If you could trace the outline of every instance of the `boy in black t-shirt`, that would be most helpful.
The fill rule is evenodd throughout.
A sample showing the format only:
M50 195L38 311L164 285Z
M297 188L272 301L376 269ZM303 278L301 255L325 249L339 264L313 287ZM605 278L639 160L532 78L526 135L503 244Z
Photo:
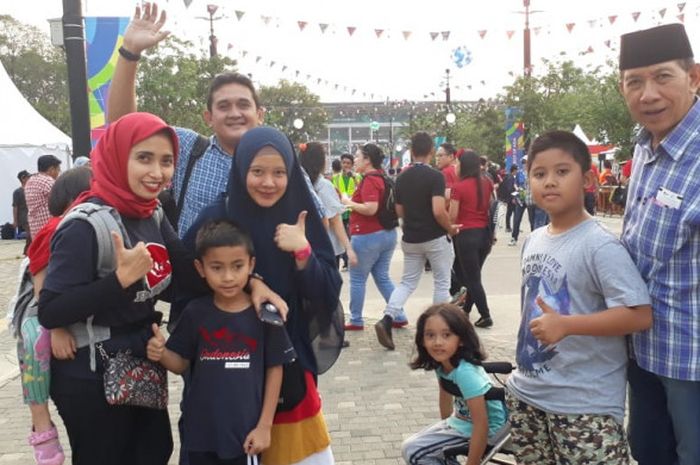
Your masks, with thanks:
M246 455L257 455L270 446L272 422L278 401L282 380L282 365L292 361L296 355L284 327L266 324L259 320L250 298L244 290L256 262L251 238L228 221L213 221L202 226L196 237L196 267L213 291L212 295L193 300L185 309L172 335L166 343L157 326L153 327L154 335L148 342L148 357L176 374L191 369L191 381L185 400L184 435L185 443L181 445L187 452L190 465L213 464L246 464Z

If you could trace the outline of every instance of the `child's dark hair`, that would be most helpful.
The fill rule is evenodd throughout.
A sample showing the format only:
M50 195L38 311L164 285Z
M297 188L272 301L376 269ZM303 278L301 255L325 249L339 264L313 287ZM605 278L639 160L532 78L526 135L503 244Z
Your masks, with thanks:
M195 246L196 258L201 259L206 254L209 249L217 247L231 247L242 246L250 256L251 258L255 256L254 246L248 233L244 232L241 228L231 221L220 219L206 222L198 230L195 241Z
M299 157L300 163L302 167L307 173L312 183L315 183L322 174L323 170L324 170L326 157L323 145L317 142L310 142L305 145L304 150L300 150Z
M52 187L49 195L48 206L50 214L55 217L61 216L79 195L85 191L89 190L92 177L92 171L90 167L82 166L84 167L73 168L66 171L59 176Z
M423 312L417 322L415 341L417 352L415 359L410 362L409 366L413 369L419 369L432 370L441 366L428 353L424 345L424 338L425 326L427 319L433 316L441 316L452 332L457 335L460 341L460 345L450 360L451 365L455 367L463 360L478 366L486 359L486 355L475 331L466 313L459 306L444 303L433 305Z
M591 155L585 143L574 134L568 131L555 130L549 131L537 137L530 147L530 150L527 162L527 171L529 172L536 157L539 153L551 149L559 149L571 155L576 163L580 165L584 174L591 169Z

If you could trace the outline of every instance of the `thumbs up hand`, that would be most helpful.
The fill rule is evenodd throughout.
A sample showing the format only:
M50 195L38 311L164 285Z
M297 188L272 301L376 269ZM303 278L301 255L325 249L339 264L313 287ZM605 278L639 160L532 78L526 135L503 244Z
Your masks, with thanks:
M568 335L565 316L560 315L556 310L546 303L542 297L538 295L536 302L542 311L542 315L532 320L529 326L533 335L537 340L546 345L554 344L560 341Z
M274 239L280 250L288 252L294 252L305 248L308 243L305 233L305 224L307 213L307 211L302 211L299 215L296 223L292 225L283 223L278 225L276 231Z
M153 261L149 252L146 246L143 242L139 242L136 246L130 249L125 248L122 237L117 233L113 231L111 233L115 250L116 274L118 280L122 287L125 289L144 277L153 268Z
M163 355L165 348L165 338L162 334L159 327L157 323L153 323L152 328L154 336L150 338L147 344L147 355L148 359L155 362L159 362Z

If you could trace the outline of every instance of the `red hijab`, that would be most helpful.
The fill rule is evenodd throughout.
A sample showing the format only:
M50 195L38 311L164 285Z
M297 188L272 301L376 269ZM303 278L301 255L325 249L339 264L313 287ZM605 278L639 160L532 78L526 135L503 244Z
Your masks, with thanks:
M178 139L174 129L169 126L161 119L153 114L142 112L128 114L109 125L90 155L93 176L90 190L80 195L73 204L80 203L91 197L98 197L117 210L123 216L133 218L149 218L158 204L158 199L146 200L134 194L129 187L127 169L129 154L133 146L161 131L169 135L173 146L173 153L177 163L178 147Z

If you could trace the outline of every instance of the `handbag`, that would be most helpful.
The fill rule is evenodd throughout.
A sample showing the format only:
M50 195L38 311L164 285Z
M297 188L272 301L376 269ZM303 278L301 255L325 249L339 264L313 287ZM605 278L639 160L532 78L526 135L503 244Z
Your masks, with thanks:
M112 357L108 356L101 343L96 345L104 362L104 371L103 380L106 402L111 405L122 405L135 406L163 410L167 409L168 403L167 371L159 364L143 358L132 355L130 351L119 351Z

